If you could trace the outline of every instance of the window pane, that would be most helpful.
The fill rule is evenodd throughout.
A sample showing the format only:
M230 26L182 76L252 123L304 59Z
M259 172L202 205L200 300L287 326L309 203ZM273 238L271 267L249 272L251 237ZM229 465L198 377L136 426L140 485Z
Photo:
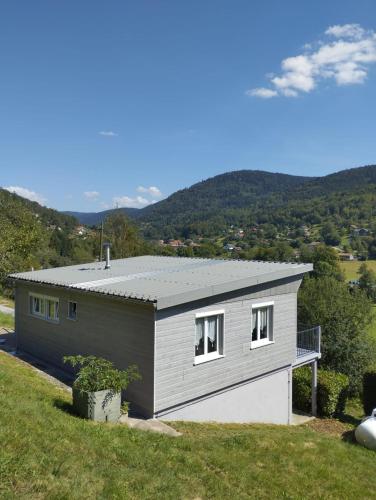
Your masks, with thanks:
M214 352L217 351L218 347L217 342L217 316L212 316L207 318L207 334L208 340L207 338L208 346L208 353Z
M40 307L40 313L43 315L45 315L45 300L41 298L39 299Z
M257 335L257 326L258 328L257 321L257 310L253 310L252 313L252 341L256 341L258 340Z
M262 308L259 310L260 318L260 339L266 339L268 336L268 327L267 323L268 315L268 309L266 308Z
M219 354L223 354L223 337L224 323L224 319L223 315L219 315L217 318L217 326L218 346L218 350Z
M51 300L47 300L47 315L48 319L54 319L52 320L58 319L58 301Z
M70 301L69 304L69 310L68 314L70 319L76 319L77 313L77 303L75 302Z
M198 318L200 319L196 319L196 330L195 349L195 355L198 356L204 354L204 318Z
M48 301L48 318L50 319L54 319L55 315L55 303L53 301L49 300Z

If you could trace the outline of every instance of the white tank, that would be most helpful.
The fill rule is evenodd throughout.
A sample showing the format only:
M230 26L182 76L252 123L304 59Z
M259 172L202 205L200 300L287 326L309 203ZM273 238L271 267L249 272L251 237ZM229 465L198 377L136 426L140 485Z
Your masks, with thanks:
M361 424L356 428L355 433L355 437L358 443L368 448L376 451L376 407L372 412L371 416L363 419Z

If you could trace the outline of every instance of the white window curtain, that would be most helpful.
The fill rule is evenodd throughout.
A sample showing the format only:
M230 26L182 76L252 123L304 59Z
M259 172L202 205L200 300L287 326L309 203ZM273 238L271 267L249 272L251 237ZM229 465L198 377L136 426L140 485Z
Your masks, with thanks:
M263 308L259 310L260 318L260 339L264 339L267 338L268 334L268 324L267 326L268 318L268 310L267 308Z
M217 316L207 317L207 336L208 348L208 352L213 352L217 350Z
M253 310L252 313L252 341L257 341L258 339L258 325L257 320L258 314L257 310Z
M205 326L205 322L204 318L201 318L196 320L196 331L195 350L196 356L199 355L204 354L204 346Z

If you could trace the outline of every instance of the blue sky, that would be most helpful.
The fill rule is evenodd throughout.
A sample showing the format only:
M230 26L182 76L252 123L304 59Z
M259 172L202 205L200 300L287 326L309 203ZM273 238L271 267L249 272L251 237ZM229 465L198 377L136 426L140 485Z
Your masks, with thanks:
M52 207L67 210L96 211L116 205L141 206L201 180L223 172L241 169L257 169L303 175L322 175L346 168L375 163L376 43L376 4L373 0L307 1L192 0L106 1L88 0L56 2L35 0L16 2L2 1L0 20L0 185L13 188Z

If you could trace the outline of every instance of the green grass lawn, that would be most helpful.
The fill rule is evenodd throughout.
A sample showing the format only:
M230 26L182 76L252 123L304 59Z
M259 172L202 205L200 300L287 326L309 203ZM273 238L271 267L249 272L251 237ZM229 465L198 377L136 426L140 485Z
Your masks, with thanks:
M342 261L339 263L342 270L344 271L346 280L354 280L359 278L359 276L357 272L362 263L365 262L368 268L373 269L376 273L376 260L369 260L365 261Z
M69 394L51 384L18 360L0 352L0 498L74 499L85 498L195 499L202 498L236 499L255 498L259 499L346 498L372 498L376 493L375 453L352 443L316 430L310 426L296 427L261 425L231 425L175 423L175 427L184 434L181 438L175 438L134 430L121 426L85 421L70 414L71 402ZM317 420L317 428L330 422Z
M13 329L14 327L14 317L11 315L3 313L0 310L0 328L4 328Z
M0 295L0 304L6 306L14 308L14 300L11 299L7 297Z

